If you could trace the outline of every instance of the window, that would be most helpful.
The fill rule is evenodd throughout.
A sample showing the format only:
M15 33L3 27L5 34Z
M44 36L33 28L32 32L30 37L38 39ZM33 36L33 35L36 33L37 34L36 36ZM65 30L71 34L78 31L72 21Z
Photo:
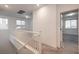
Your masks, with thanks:
M70 28L70 20L66 20L65 23L65 28Z
M66 20L65 23L65 28L68 29L73 28L77 28L77 20Z
M21 21L19 20L17 20L16 23L17 25L21 25Z
M77 20L71 20L71 28L77 28Z
M25 21L19 20L17 20L16 23L18 25L25 25Z
M23 21L22 20L21 25L25 25L25 21Z
M0 18L0 29L8 29L8 19L4 18Z
M16 25L19 25L15 28L17 29L21 29L25 28L25 21L21 20L16 20Z

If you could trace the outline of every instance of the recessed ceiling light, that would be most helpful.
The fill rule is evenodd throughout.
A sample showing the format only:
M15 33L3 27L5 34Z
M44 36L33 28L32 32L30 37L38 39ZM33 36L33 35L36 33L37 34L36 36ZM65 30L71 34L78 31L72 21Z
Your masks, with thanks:
M35 4L38 6L39 8L39 4Z
M7 5L3 5L7 8L10 6Z

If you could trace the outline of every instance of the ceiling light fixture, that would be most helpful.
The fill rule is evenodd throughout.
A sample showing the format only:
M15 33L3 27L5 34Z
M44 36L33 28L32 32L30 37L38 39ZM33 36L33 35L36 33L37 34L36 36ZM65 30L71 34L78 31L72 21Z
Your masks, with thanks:
M7 8L10 6L7 5L3 5Z

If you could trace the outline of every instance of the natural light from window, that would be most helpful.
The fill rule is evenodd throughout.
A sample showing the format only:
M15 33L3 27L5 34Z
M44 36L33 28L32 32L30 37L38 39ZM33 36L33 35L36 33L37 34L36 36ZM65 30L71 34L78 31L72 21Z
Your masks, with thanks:
M23 20L16 20L16 25L17 25L16 29L20 29L25 28L25 21Z
M0 18L0 29L8 29L8 19L4 18Z
M77 20L66 20L65 23L65 28L68 29L73 29L77 28Z

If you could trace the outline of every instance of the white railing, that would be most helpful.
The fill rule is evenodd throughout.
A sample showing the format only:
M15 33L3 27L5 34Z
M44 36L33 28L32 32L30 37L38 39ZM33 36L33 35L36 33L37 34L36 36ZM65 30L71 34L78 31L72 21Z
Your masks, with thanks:
M30 50L34 53L41 53L42 49L41 48L41 42L39 42L40 40L40 33L31 31L19 30L15 30L17 31L14 31L10 37L10 40L15 47L16 47L18 51L22 49L23 47L27 47L25 48Z

